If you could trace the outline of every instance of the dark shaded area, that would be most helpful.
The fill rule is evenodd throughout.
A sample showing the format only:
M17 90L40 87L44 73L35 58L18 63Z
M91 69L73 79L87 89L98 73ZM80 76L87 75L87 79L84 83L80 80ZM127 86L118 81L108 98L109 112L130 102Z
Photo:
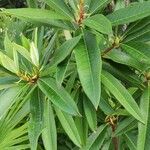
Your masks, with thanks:
M26 1L24 0L0 0L0 7L3 8L21 8L26 6Z

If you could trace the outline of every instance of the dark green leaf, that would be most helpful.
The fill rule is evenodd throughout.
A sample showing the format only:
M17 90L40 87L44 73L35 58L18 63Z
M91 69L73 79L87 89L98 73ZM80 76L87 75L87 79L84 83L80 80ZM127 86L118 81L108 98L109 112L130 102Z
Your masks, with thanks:
M85 32L84 35L84 44L82 40L77 46L74 51L77 65L77 68L81 82L82 85L85 92L91 101L93 105L97 108L100 100L101 87L100 82L101 66L102 64L100 56L100 52L97 45L96 40L94 35L88 32Z
M141 3L129 4L131 5L125 8L123 8L113 12L114 13L110 14L107 16L108 18L112 23L112 25L115 25L113 26L117 25L133 22L139 19L141 19L145 17L149 16L150 12L150 2L148 1L146 2Z
M103 71L102 74L102 82L107 89L111 92L127 111L138 120L142 122L144 122L144 120L142 116L139 108L137 104L133 98L127 90L117 79L107 72Z
M75 115L79 115L78 109L74 101L71 97L65 90L63 87L58 87L56 81L54 79L50 78L44 78L38 81L38 85L45 95L58 107L62 110L70 114Z

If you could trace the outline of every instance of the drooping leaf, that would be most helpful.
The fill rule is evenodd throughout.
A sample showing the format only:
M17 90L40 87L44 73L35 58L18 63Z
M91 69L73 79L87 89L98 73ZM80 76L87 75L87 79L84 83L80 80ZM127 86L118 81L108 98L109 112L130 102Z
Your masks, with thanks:
M150 86L148 85L149 86L145 89L141 98L140 104L140 108L145 121L145 124L139 123L138 124L138 137L137 146L137 150L142 150L140 149L148 150L149 148L149 141L150 137L149 133L150 125Z
M102 82L107 89L111 92L126 110L134 117L138 120L144 123L144 120L141 114L141 112L137 104L131 95L123 85L114 77L109 73L105 71L103 71L102 74Z
M54 79L50 78L44 78L40 80L38 80L38 85L43 92L57 107L66 112L73 115L79 115L78 109L74 101L71 97L65 90L63 87L58 87L56 81Z
M130 133L123 134L125 135L123 136L125 140L125 141L128 146L130 150L137 150L136 143L136 138L135 140L136 137L133 132L133 135L132 132Z
M30 109L31 115L29 123L29 138L31 146L31 150L36 150L37 148L38 143L38 139L41 133L42 133L43 127L43 101L41 92L37 87L33 92L31 97L30 104Z
M83 95L81 92L80 95L79 93L77 97L76 95L76 99L78 99L75 101L78 101L78 107L80 112L82 116L83 117L76 117L75 119L75 123L77 128L79 132L80 137L82 142L82 146L85 146L86 145L86 141L88 136L88 125L86 117L84 112L83 105L83 99L82 101L83 97Z
M100 100L101 87L100 82L101 66L102 64L100 56L100 52L97 45L95 36L92 34L88 32L85 32L84 35L84 42L82 41L79 43L78 44L74 50L76 62L77 64L77 68L81 82L82 85L85 92L91 101L93 105L97 108Z
M23 86L19 85L21 86L15 86L7 89L2 92L0 96L0 118L4 116L3 115L7 112L18 97L23 90L26 90L27 86Z
M97 130L90 135L87 139L86 146L81 149L82 150L93 150L91 148L98 138L102 135L104 134L102 133L104 133L106 129L106 125L101 125L101 126L97 128ZM103 138L100 139L103 140Z
M81 147L81 141L80 136L78 132L77 128L73 119L71 115L67 114L66 113L61 111L61 110L56 107L55 106L55 110L60 122L61 122L61 124L63 128L70 138L74 143L75 144L79 147Z
M89 125L92 130L92 131L96 131L97 125L97 119L96 110L95 110L93 105L92 104L89 100L88 97L87 99L85 95L83 98L84 99L83 102L84 106L83 104L84 108L85 114L87 121Z
M57 134L56 130L55 119L51 103L50 102L48 99L45 99L44 104L44 128L42 132L42 138L44 145L45 149L52 150L57 150Z
M133 22L139 19L141 19L145 17L149 16L150 12L150 2L148 1L146 1L142 3L129 4L131 5L125 8L123 8L113 12L114 13L110 14L107 16L108 18L112 23L112 25L115 25L113 26L117 25Z
M92 29L94 29L104 34L109 34L107 35L112 34L112 30L111 23L105 16L101 14L97 14L97 15L92 16L84 20L83 23L84 24Z

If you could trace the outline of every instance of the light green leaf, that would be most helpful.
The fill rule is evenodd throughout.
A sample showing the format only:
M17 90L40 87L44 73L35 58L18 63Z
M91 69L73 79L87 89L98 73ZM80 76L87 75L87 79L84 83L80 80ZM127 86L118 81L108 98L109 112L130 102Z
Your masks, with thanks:
M72 20L73 18L73 16L69 10L69 9L63 0L44 0L47 4L57 12L59 13L57 14L60 14L67 18L67 19Z
M39 67L39 53L37 48L34 44L33 41L30 45L30 55L32 62L35 66Z
M28 50L22 46L15 43L13 43L14 49L24 57L30 62L32 63L32 61L30 57L30 54Z
M81 147L81 141L77 128L73 119L71 115L66 114L66 113L61 111L61 110L56 107L55 106L55 110L61 124L63 128L70 138L74 143L76 145L79 147Z
M45 95L59 108L65 112L66 112L73 115L79 115L78 109L74 101L71 97L65 90L63 87L58 87L56 81L54 79L50 78L44 78L40 80L38 80L38 85Z
M88 18L83 21L83 24L91 28L92 29L94 29L104 34L112 34L112 30L111 23L105 16L101 14L97 14L97 15L92 16Z
M12 105L17 99L21 92L26 89L26 85L25 87L23 86L15 86L10 88L9 88L3 91L0 95L0 118L4 117L3 116L9 109Z
M17 69L18 71L19 69L19 60L17 51L13 48L13 56L15 65Z
M4 67L8 70L12 72L17 74L19 72L19 68L17 67L15 62L6 55L0 51L0 62L2 65Z
M139 108L137 104L133 98L124 86L114 77L109 73L105 71L103 71L102 74L102 82L104 85L116 98L129 113L138 120L142 122L143 124L144 122L144 120L142 116Z
M113 23L111 24L115 26L116 25L117 25L133 22L135 21L143 18L149 16L150 12L150 1L145 2L141 3L129 4L131 5L125 8L123 8L113 12L112 14L107 15L107 18Z
M7 32L6 32L4 40L4 47L7 55L12 59L13 57L13 48L12 43L9 38Z
M44 145L45 149L50 150L57 150L57 135L55 121L55 117L53 111L52 106L49 100L47 99L45 99L44 104L44 127L45 127L42 133L42 138Z
M31 97L30 104L30 110L31 114L29 124L29 128L28 130L29 134L29 138L31 146L31 150L37 150L38 140L39 137L42 132L43 128L43 102L42 95L39 89L37 87L33 92Z
M138 126L138 137L137 146L137 150L149 150L149 142L150 136L149 132L150 126L150 84L144 91L142 97L141 96L140 107L141 111L145 121L145 124L139 123Z
M7 9L3 10L3 13L15 16L16 17L30 19L32 22L32 20L37 21L43 23L49 23L49 20L59 20L57 19L64 20L68 20L68 18L61 15L53 11L49 10L42 9L30 8L21 8L19 9Z
M78 44L74 50L76 62L77 64L77 68L79 75L81 83L85 92L91 101L93 105L97 108L100 100L101 87L100 80L101 69L102 61L101 63L100 53L99 49L97 45L95 36L91 33L89 32L85 32L84 35L84 41L82 41Z

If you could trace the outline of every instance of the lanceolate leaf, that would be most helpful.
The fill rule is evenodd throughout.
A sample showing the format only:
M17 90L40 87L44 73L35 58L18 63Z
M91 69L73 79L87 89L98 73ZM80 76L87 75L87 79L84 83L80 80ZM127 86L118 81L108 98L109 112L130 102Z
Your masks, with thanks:
M42 9L30 8L22 8L20 9L5 9L3 12L3 13L15 16L21 18L31 19L32 20L43 23L48 23L50 19L51 20L59 20L57 19L63 20L67 20L67 18L53 11L49 10Z
M67 114L66 113L61 111L61 110L56 107L55 106L55 110L58 117L61 123L61 124L63 127L65 131L73 142L79 147L81 147L81 141L80 136L78 132L77 128L73 119L71 115Z
M96 40L94 35L88 32L85 32L84 35L84 42L82 41L78 44L74 50L76 62L77 64L77 68L81 82L82 85L85 92L91 101L93 105L97 108L100 100L101 87L100 83L101 65L102 65L100 56L100 52L97 45Z
M113 12L114 13L110 14L107 16L108 18L112 23L112 25L117 25L133 22L139 19L141 19L145 17L149 16L150 12L150 3L148 0L147 2L139 3L131 4L129 7L123 8Z
M50 78L44 78L38 81L38 85L45 95L58 107L62 110L70 114L75 115L79 115L78 109L74 101L71 97L65 90L63 87L58 87L56 81L54 79Z
M149 142L150 136L149 132L150 128L150 84L144 91L144 92L141 98L140 105L141 111L145 121L145 124L139 123L138 126L138 137L137 146L137 150L149 150Z
M122 49L132 57L136 59L140 62L148 64L150 64L150 58L148 56L137 49L133 48L130 46L123 44L121 44Z
M133 98L130 94L126 89L117 79L107 72L103 71L102 74L102 82L107 89L111 92L127 111L138 120L142 122L144 122L144 120L142 116L139 108L137 104Z
M12 72L17 74L19 72L19 68L18 68L13 60L6 55L0 51L0 64L2 64L2 66L6 68L8 70Z
M106 125L101 125L101 126L97 128L97 130L90 135L87 139L86 146L81 149L82 150L93 150L91 148L98 138L98 137L102 135L104 130L106 129ZM103 139L102 137L101 140Z
M95 110L93 105L92 104L89 100L88 97L87 99L85 95L83 98L84 99L83 102L84 106L83 104L84 107L85 115L87 119L89 125L92 130L95 131L97 127L97 119L96 110Z
M65 0L44 0L47 4L57 12L67 18L71 20L72 18L73 20L73 15L72 15L64 1Z
M50 99L45 99L44 104L44 128L42 133L42 137L45 149L50 150L57 150L57 134L56 130L55 119L51 103L49 100Z
M111 23L106 17L101 14L97 14L97 15L92 16L84 20L83 23L84 24L92 29L94 29L102 33L107 34L112 34L112 30Z
M43 101L41 91L37 88L33 91L30 102L30 107L31 117L29 123L29 138L31 146L31 150L36 150L37 148L38 143L38 139L42 131L43 127Z
M27 86L15 86L10 88L9 88L3 91L0 95L0 118L3 117L3 116L10 108L15 101L15 99L16 101L22 91L25 90L26 90Z
M124 138L130 150L137 150L135 141L134 140L135 137L134 134L126 134L125 133Z
M28 50L22 46L15 43L13 43L14 49L24 57L30 62L32 63L30 56L30 54Z
M54 54L52 60L51 58L51 63L52 65L56 65L60 63L62 61L70 54L73 49L78 43L81 37L82 36L78 36L73 38L69 40L68 40L59 47Z
M90 7L89 12L91 15L98 11L103 9L111 0L92 0Z

